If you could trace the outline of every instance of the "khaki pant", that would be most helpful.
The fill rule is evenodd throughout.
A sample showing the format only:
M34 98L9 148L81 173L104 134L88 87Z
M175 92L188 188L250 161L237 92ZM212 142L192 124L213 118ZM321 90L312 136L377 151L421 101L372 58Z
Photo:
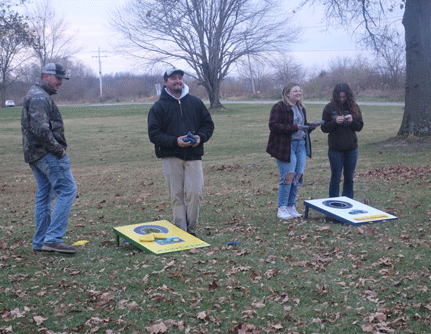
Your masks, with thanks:
M203 194L204 181L203 177L202 160L185 161L175 157L171 157L162 159L163 168L172 208L174 220L174 224L181 229L190 233L196 234L198 220L200 207Z

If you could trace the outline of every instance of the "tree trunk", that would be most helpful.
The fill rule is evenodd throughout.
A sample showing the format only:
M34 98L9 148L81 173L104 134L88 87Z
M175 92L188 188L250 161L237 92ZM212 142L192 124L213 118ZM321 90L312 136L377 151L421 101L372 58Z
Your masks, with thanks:
M6 75L4 75L4 71L2 71L1 78L2 80L0 84L0 106L1 108L5 108L6 92Z
M205 86L206 88L207 94L209 98L210 102L210 109L214 110L217 109L226 109L220 101L220 93L219 95L220 90L220 86L215 84L213 87L209 88Z
M402 123L398 133L399 136L405 136L409 135L420 136L426 136L431 135L431 19L431 0L406 0L403 20L403 24L405 28L406 50L406 76L405 99L405 108Z
M5 85L1 85L0 90L0 97L1 95L0 102L0 108L5 108L5 90L6 90L4 86Z

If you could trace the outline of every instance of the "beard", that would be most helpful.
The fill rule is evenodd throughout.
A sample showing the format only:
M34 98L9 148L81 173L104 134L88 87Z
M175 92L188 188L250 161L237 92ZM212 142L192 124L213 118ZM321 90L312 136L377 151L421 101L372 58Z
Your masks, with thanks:
M166 85L166 87L169 93L175 95L181 95L184 87L183 83L179 82L175 83L176 84L171 84L169 81Z
M171 91L173 91L173 93L177 94L181 94L183 89L182 87L180 88L175 88Z

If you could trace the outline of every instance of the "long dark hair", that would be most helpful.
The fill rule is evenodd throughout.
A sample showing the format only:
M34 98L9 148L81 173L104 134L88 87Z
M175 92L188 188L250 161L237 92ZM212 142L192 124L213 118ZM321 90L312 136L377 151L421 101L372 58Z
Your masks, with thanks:
M348 108L351 112L354 117L358 117L360 114L359 108L355 101L354 93L351 89L348 84L344 83L340 83L335 85L332 95L331 103L334 109L341 115L344 108L340 100L340 93L345 93L347 99L345 102L348 106Z

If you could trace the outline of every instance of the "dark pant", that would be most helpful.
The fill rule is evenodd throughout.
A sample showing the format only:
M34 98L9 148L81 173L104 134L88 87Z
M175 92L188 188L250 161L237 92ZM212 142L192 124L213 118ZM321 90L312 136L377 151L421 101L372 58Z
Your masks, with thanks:
M342 195L354 199L354 187L353 189L354 182L353 178L358 156L358 148L352 150L346 151L336 151L328 150L328 155L330 163L331 171L331 178L329 188L329 197L339 197L339 186L343 169L344 167L344 178Z

